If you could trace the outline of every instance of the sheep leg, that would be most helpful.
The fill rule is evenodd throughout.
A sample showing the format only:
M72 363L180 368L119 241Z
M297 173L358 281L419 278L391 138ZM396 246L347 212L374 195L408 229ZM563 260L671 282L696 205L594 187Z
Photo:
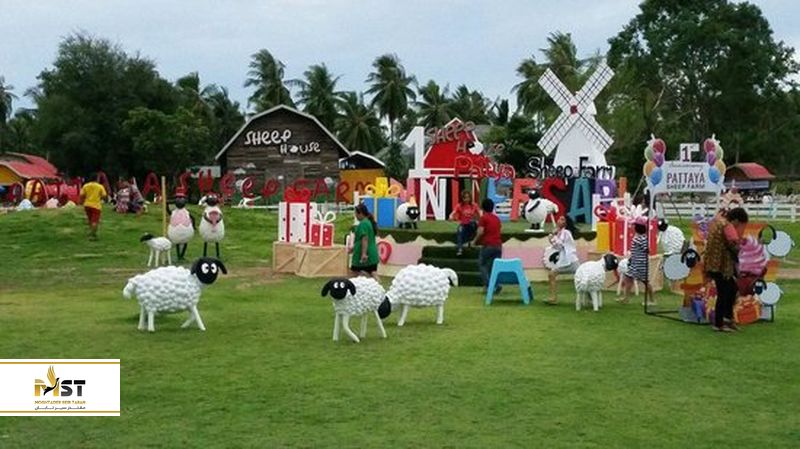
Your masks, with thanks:
M153 332L155 331L154 322L154 315L155 315L154 311L148 311L148 330L149 332Z
M191 311L192 314L198 326L198 327L201 331L205 331L206 330L196 306L192 306Z
M153 258L153 250L151 249L150 251L148 260L147 265L149 267L151 266Z
M220 259L220 253L219 242L215 242L216 258L219 259Z
M408 304L403 304L403 306L400 317L397 324L399 327L403 326L406 320L409 308L410 308Z
M359 339L352 330L351 330L349 325L350 315L346 314L342 314L342 326L345 332L351 340L352 340L357 343L360 341Z
M381 334L382 338L387 338L387 335L377 310L374 312L376 319L377 325Z
M624 281L624 274L620 274L619 276L619 280L617 284L617 286L616 295L620 297Z
M168 265L172 265L171 256L171 251L168 249L166 252Z
M181 328L186 328L190 325L195 321L195 318L193 314L192 315L190 310L190 314L187 320L182 324Z
M591 291L590 294L592 301L593 309L596 313L599 309L600 303L599 293L596 291Z
M366 313L362 315L361 319L361 323L360 334L359 333L360 338L362 338L366 337L368 320L368 314Z
M335 312L335 317L333 333L333 341L337 341L339 340L340 328L340 314L336 313Z
M443 324L444 316L444 306L445 305L441 304L437 306L437 315L436 324L439 325Z
M139 319L138 330L144 330L145 326L145 320L146 312L144 308L144 306L140 306L140 314Z
M203 257L207 257L207 242L204 242L203 251Z
M583 299L582 297L582 293L580 292L576 292L576 311L580 311L581 309L581 303Z

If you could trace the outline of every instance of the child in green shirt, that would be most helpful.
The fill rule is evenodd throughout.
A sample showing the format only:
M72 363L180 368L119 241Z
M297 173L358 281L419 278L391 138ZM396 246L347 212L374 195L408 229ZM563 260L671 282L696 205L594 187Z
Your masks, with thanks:
M355 235L353 245L351 265L351 270L354 276L365 274L379 281L377 270L379 259L376 239L377 225L374 218L363 203L355 207L355 213L358 224L355 228Z

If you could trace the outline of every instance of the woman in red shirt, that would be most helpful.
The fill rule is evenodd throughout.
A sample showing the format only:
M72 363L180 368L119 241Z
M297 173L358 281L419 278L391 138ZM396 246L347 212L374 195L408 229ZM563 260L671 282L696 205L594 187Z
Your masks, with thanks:
M477 204L473 202L471 193L467 190L461 192L461 201L453 211L450 216L450 220L455 220L460 221L457 230L457 256L461 256L463 252L463 247L464 243L468 242L472 239L477 228L477 219L481 216L481 212Z

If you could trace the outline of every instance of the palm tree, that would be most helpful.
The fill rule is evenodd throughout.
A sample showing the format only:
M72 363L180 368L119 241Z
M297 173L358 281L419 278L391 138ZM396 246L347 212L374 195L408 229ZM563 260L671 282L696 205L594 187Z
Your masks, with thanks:
M358 95L354 92L347 92L342 94L339 103L340 115L336 122L337 135L342 144L349 149L361 151L371 154L376 152L383 147L385 140L380 119L374 109L364 103L363 96Z
M336 85L341 76L334 77L323 62L322 64L311 65L304 73L305 80L297 79L287 82L288 85L299 88L299 94L298 103L303 105L304 111L318 118L323 125L330 129L334 126L337 116L336 104L342 92L336 91Z
M538 85L538 80L548 68L573 92L577 91L599 61L599 54L584 60L578 59L576 47L569 33L554 32L547 37L548 47L540 50L546 62L538 63L533 55L529 58L524 59L517 68L517 74L524 80L512 87L512 92L516 92L518 109L529 115L539 115L543 113L550 119L559 111L550 96Z
M6 133L6 125L11 116L13 109L12 105L17 96L11 92L14 88L14 86L5 83L4 77L0 76L0 152L4 153L6 149L6 140L4 136Z
M408 109L409 99L415 99L415 92L411 87L417 83L415 77L407 75L397 56L393 54L387 54L377 57L372 65L375 71L369 74L366 81L371 84L367 92L373 95L371 105L376 107L382 116L388 119L390 127L390 140L395 141L394 128L396 120L402 116Z
M255 87L254 93L248 98L248 105L255 105L256 112L261 112L277 105L285 104L294 107L294 103L292 100L289 90L283 82L285 66L281 61L277 59L266 49L262 49L251 56L252 59L249 65L248 77L244 84L244 87Z
M491 101L484 97L483 94L477 91L471 91L466 85L461 85L456 90L451 101L451 109L454 116L460 118L463 122L471 121L478 124L488 124L490 120L488 112L492 105Z
M215 128L216 134L214 137L218 148L221 148L238 130L244 122L244 118L239 103L230 99L228 90L224 87L220 87L214 84L210 84L203 89L201 93L202 99L209 108L216 124Z
M448 123L452 116L450 103L448 99L448 88L446 85L443 91L435 81L431 80L425 85L418 88L419 99L415 103L418 109L419 119L419 124L429 128L441 127Z

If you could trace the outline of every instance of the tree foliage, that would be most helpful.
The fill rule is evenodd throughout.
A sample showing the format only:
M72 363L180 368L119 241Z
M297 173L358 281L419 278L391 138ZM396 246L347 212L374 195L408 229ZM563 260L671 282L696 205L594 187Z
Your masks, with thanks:
M249 98L249 104L255 106L255 112L260 112L279 105L295 106L289 90L284 81L285 71L285 64L277 59L267 49L262 49L252 55L248 73L248 77L244 84L245 87L254 87L255 91Z
M367 81L370 85L366 92L373 95L371 105L376 107L380 114L388 119L390 127L390 140L395 142L394 127L397 119L403 116L409 108L409 103L414 100L416 96L413 87L416 83L415 77L406 74L405 68L401 64L398 57L392 54L388 54L377 57L373 64L374 71L368 75Z

